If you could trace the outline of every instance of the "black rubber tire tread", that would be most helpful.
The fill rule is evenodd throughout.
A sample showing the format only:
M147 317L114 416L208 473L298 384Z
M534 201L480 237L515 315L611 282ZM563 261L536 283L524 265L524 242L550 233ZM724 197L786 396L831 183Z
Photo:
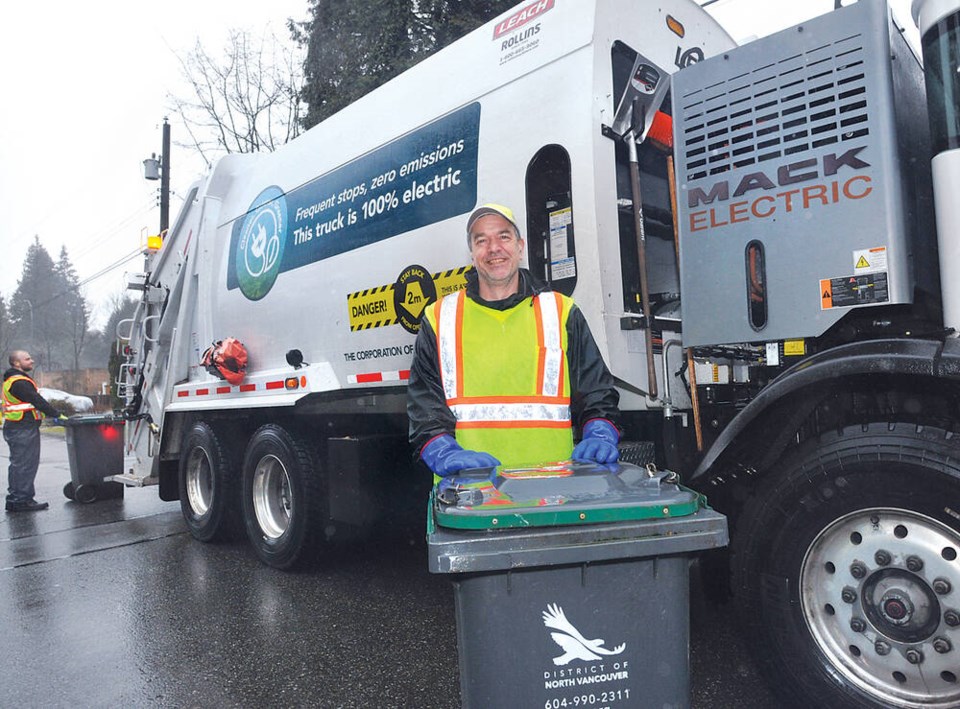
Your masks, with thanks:
M788 455L778 469L767 472L755 495L745 504L730 545L732 586L742 624L761 673L788 707L886 707L848 683L816 646L803 617L799 593L799 578L804 554L817 534L836 519L857 510L879 507L895 507L924 514L956 529L960 529L960 515L949 506L960 509L960 437L937 428L905 423L873 422L824 433L801 444Z
M202 542L223 542L242 538L242 521L239 496L240 474L239 446L227 430L215 427L206 421L196 421L186 432L181 450L178 478L179 496L182 514L192 536ZM186 491L186 468L191 450L201 446L208 454L211 466L213 492L210 507L204 515L197 515L190 505Z
M65 483L63 489L63 493L65 497L71 500L75 500L75 489L74 485L72 481Z
M293 570L305 568L316 559L323 546L325 525L327 521L325 483L316 446L311 443L307 434L295 429L271 423L261 426L250 439L244 456L242 492L243 514L247 536L257 555L266 565L282 570ZM291 483L291 513L287 529L279 538L272 540L264 534L258 522L253 503L253 482L257 464L267 453L275 456L284 464Z

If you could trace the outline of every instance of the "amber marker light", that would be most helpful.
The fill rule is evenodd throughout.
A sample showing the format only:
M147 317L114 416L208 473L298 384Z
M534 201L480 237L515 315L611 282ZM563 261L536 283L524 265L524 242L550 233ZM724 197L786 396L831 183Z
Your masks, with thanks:
M683 25L677 20L673 17L667 14L666 21L667 27L675 34L679 37L683 38L685 34L685 30Z
M300 387L300 383L298 377L289 377L284 380L284 385L287 390L294 390Z

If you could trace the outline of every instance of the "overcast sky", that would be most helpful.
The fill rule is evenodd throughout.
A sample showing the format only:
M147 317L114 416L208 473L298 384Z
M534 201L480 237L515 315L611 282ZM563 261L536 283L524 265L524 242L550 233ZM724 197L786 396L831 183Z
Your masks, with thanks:
M161 148L161 123L168 110L168 93L184 94L178 58L186 55L199 37L211 54L219 56L229 29L249 29L258 34L268 24L279 37L286 37L286 18L305 19L307 0L164 0L150 3L134 0L5 2L0 29L0 93L3 97L0 128L0 292L8 301L15 289L28 246L36 234L55 260L65 245L81 280L89 279L136 249L142 234L157 232L159 216L156 206L158 183L142 179L142 160ZM770 33L831 9L833 0L719 0L709 8L737 40ZM95 324L103 324L109 301L124 289L124 271L138 271L138 259L86 284L83 291L94 310ZM204 166L183 148L171 149L173 192L182 194ZM910 28L909 0L891 2ZM172 197L171 224L181 202ZM176 143L177 124L170 115Z
M139 0L45 0L4 3L0 28L0 93L3 97L0 128L0 292L9 302L21 273L25 253L35 234L55 260L64 244L82 281L136 249L142 233L158 231L157 183L142 178L142 160L161 150L163 117L168 113L167 93L183 93L178 56L186 56L199 38L214 56L219 56L229 29L250 29L258 35L268 23L279 37L286 38L286 18L305 19L307 0L162 0L156 3ZM124 288L123 270L138 270L136 260L86 285L84 292L94 309ZM203 167L185 149L171 149L172 189L182 193ZM171 224L180 202L172 198Z

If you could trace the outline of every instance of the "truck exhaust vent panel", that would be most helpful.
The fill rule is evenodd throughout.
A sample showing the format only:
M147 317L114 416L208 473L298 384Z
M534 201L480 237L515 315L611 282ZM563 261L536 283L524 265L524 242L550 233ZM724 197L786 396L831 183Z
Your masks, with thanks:
M868 134L867 93L862 36L855 34L816 48L784 58L680 97L685 123L682 144L685 178L692 180L809 151L813 148L842 143Z

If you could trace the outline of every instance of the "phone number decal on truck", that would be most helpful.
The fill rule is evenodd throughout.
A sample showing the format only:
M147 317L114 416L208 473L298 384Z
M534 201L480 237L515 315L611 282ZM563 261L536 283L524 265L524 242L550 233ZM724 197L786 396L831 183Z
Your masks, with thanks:
M476 204L480 104L475 102L285 194L276 186L267 187L252 203L246 215L233 224L227 274L227 289L239 289L250 300L260 300L270 291L279 274L467 212Z

